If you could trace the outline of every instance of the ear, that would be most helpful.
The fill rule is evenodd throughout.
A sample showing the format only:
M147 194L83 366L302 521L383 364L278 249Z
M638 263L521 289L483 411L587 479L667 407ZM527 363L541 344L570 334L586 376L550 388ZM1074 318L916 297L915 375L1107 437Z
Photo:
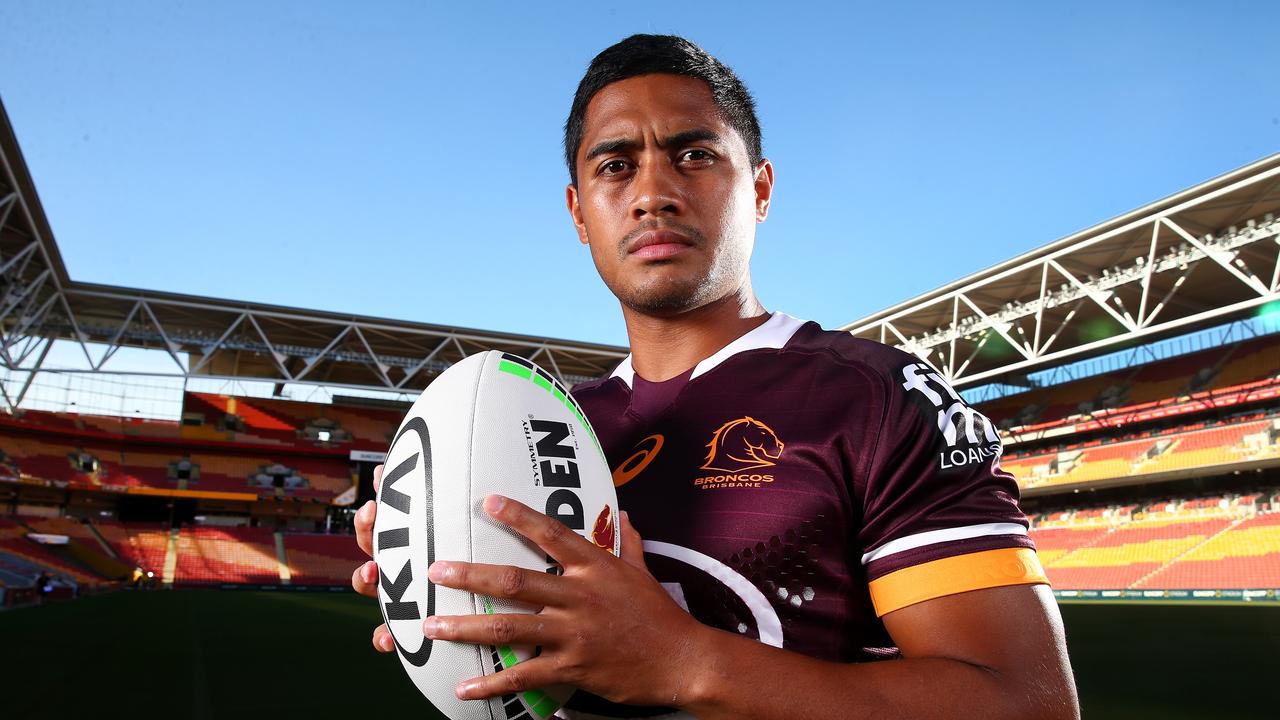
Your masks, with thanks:
M763 223L767 217L771 200L774 182L774 171L771 163L767 158L762 160L756 169L754 179L754 186L756 198L756 223Z
M580 242L585 245L589 244L587 232L582 214L578 195L578 191L575 185L569 184L566 189L566 197L567 207L573 223L578 234Z

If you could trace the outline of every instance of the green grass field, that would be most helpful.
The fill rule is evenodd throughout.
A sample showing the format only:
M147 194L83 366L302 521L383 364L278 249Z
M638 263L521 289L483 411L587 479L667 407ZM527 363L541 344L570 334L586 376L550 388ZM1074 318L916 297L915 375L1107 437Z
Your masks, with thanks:
M434 717L393 658L373 652L368 638L379 617L373 602L351 594L184 591L114 594L0 613L1 718L115 717L202 718ZM1063 610L1086 718L1273 718L1280 714L1274 683L1280 650L1280 607L1113 605L1066 605Z

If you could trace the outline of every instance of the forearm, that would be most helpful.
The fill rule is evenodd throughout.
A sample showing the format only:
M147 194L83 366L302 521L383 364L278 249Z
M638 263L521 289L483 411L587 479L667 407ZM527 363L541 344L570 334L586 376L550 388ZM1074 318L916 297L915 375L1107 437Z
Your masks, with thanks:
M683 679L677 682L674 703L702 720L748 717L761 720L793 720L797 717L904 718L936 719L985 718L1052 719L1076 717L1072 701L1056 697L1036 682L1003 675L993 669L955 659L927 657L857 664L845 664L822 661L709 628L693 641L698 647L693 656L702 658L695 668L684 668Z

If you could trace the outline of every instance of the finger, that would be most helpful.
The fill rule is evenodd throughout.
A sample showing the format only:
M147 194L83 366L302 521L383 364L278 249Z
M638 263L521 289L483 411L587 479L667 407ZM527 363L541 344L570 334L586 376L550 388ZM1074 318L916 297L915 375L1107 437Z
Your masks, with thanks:
M554 664L543 656L522 662L495 674L470 679L460 683L456 689L457 696L464 700L479 699L519 693L560 683L563 679L556 676Z
M376 563L369 561L356 568L352 576L352 585L354 590L361 595L374 598L379 597L377 588L379 575Z
M531 508L518 501L499 495L488 495L484 501L485 510L493 517L536 544L548 555L558 560L566 569L573 565L589 565L605 556L596 546L577 534L561 522Z
M644 559L642 538L629 519L629 514L623 510L620 514L621 522L621 558L629 564L642 569L647 569Z
M372 486L376 494L379 490L384 467L382 463L375 466L373 473Z
M549 644L553 636L548 627L544 616L536 614L492 614L494 615L436 616L427 618L423 624L423 633L427 638L501 647L513 644L541 646Z
M394 642L389 631L385 623L375 628L372 638L372 642L376 650L383 653L391 652L395 649Z
M538 606L561 605L566 595L563 578L548 573L510 566L450 561L437 561L428 568L428 577L431 581L447 587L461 589L486 596L512 599Z
M372 543L373 526L376 518L376 501L370 500L358 509L354 518L357 544L363 551L371 557L373 556Z

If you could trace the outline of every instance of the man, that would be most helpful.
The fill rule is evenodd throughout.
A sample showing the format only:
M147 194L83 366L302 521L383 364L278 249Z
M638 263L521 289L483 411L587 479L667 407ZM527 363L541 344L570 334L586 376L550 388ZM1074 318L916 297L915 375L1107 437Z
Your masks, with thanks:
M542 546L565 567L563 576L454 562L438 562L428 571L433 582L544 606L539 615L428 618L423 631L432 638L475 643L540 645L542 655L502 672L462 683L457 694L470 700L558 683L568 683L614 702L679 708L700 718L895 717L948 718L1073 718L1079 715L1059 615L1027 535L1014 480L998 468L1000 444L991 426L926 365L904 353L764 310L752 291L749 266L756 224L767 218L774 180L749 93L729 69L681 37L636 35L597 55L577 91L565 132L568 208L581 242L588 245L600 276L622 305L632 353L611 376L575 390L612 465L624 515L622 559L602 553L558 523L512 501L490 496L485 510ZM376 597L377 568L368 562L352 575L356 590ZM371 502L356 517L359 543L368 552L374 509ZM393 648L383 626L373 636L378 650Z

